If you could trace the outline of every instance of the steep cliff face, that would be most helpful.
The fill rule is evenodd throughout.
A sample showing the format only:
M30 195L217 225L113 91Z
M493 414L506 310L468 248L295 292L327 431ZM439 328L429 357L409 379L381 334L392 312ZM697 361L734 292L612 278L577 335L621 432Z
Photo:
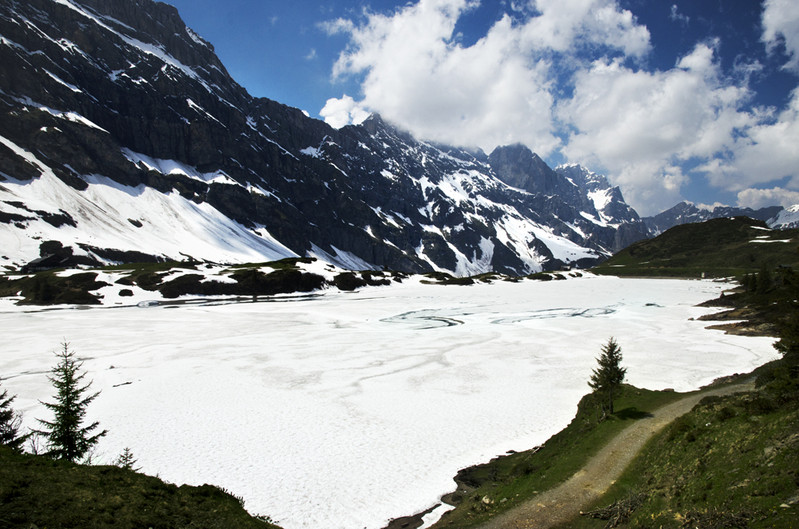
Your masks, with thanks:
M10 0L0 5L0 236L5 249L0 262L15 268L39 256L42 242L54 239L89 261L125 260L125 256L226 261L269 259L292 255L312 255L353 268L390 268L413 272L445 270L464 275L492 270L520 274L572 264L592 264L638 234L640 222L618 192L551 169L525 147L500 148L490 155L418 141L375 116L360 125L336 130L278 102L252 97L229 76L210 44L186 27L173 7L148 0ZM601 188L612 195L601 209L596 207Z

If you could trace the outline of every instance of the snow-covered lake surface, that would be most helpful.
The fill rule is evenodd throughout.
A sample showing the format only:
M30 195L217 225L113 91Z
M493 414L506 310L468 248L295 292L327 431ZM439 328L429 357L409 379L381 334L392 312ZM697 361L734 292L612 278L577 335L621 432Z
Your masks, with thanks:
M214 483L244 498L249 512L267 514L286 528L379 529L391 518L426 510L455 487L452 478L459 469L506 452L534 447L564 427L573 416L602 345L613 335L620 342L630 383L649 388L696 389L718 377L749 370L776 357L772 339L731 336L705 329L705 323L690 320L713 311L693 305L719 295L725 284L702 281L623 279L590 276L566 281L506 283L466 286L425 286L413 281L351 293L328 291L318 296L257 303L39 310L0 303L0 321L5 337L0 354L0 375L30 427L37 418L50 418L39 400L51 401L53 391L46 377L61 341L68 341L81 358L99 396L88 411L109 432L98 447L95 462L108 463L129 446L144 472L178 484Z

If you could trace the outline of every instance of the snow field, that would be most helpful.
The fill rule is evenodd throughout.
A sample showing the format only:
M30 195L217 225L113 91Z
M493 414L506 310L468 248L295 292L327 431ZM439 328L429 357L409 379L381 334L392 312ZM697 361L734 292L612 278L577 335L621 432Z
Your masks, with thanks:
M287 298L261 303L43 310L0 305L0 326L15 333L0 351L0 373L28 427L47 415L39 400L51 400L52 390L46 377L59 342L66 339L84 360L93 389L103 391L90 408L88 420L98 420L109 432L97 448L96 462L108 463L129 446L143 471L174 483L214 483L244 498L249 512L267 514L286 528L379 529L391 518L426 510L455 487L452 478L459 469L512 450L523 450L541 443L571 421L600 349L611 335L621 344L630 384L651 388L694 389L720 376L747 371L777 356L771 339L731 336L704 328L706 323L689 319L711 312L693 305L718 295L725 285L706 281L651 280L586 277L567 281L504 283L463 287L424 285L410 279L402 284L345 293L330 290L313 299Z

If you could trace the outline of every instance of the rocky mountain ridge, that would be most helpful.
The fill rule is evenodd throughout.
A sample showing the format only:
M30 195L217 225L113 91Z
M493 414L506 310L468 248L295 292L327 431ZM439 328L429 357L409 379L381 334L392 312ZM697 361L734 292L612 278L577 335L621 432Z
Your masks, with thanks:
M718 206L710 208L698 206L690 202L683 201L671 208L652 217L644 217L643 220L652 237L656 236L675 226L683 224L704 222L708 220L720 218L746 217L767 222L771 227L782 228L793 227L776 219L784 209L780 206L765 207L756 210L751 208L741 207Z
M491 271L519 274L594 263L646 233L644 226L616 189L601 182L589 193L606 193L600 209L570 172L576 168L552 170L542 163L524 165L536 156L524 146L502 147L490 155L421 142L374 116L361 125L336 130L294 109L267 99L253 98L231 78L209 44L184 25L174 7L148 0L117 2L110 0L12 0L0 6L0 231L5 248L0 263L13 269L41 255L41 244L52 239L90 263L146 258L227 261L265 260L291 256L313 256L353 268L389 268L412 272L443 270L463 275Z

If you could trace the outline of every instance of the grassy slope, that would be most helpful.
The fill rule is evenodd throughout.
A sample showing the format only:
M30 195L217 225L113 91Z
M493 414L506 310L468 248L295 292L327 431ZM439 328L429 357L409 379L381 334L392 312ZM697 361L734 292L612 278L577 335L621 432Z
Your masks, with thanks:
M540 491L549 489L564 481L582 467L599 448L633 421L647 417L652 410L678 399L685 395L669 391L649 391L627 386L616 403L617 412L604 421L599 421L598 406L591 394L581 399L576 416L566 428L552 437L540 448L497 458L486 464L465 469L455 478L459 489L445 500L458 504L457 508L446 515L435 527L455 527L460 529L476 526L490 517L532 497Z
M87 466L52 460L45 457L17 453L0 445L0 528L103 528L126 529L151 528L155 529L196 528L237 528L268 529L278 527L248 515L239 499L210 484L196 487L167 484L156 478L112 466Z
M609 523L608 516L622 514L618 527L791 528L799 526L799 399L795 367L792 374L782 366L782 374L758 391L729 397L706 399L651 440L623 476L593 508L604 509L605 519L584 517L569 524L570 528L585 529L604 528ZM642 504L630 513L624 504L637 496Z
M604 509L605 516L624 514L615 526L609 521L586 518L573 522L569 527L592 529L610 526L628 527L799 528L799 400L799 275L787 269L775 274L773 286L767 291L740 292L716 301L739 312L744 306L761 328L768 324L770 329L779 332L783 345L789 345L782 360L758 368L758 390L750 393L704 401L653 439L611 490L595 504L595 510ZM643 503L630 513L629 505L635 497Z
M721 277L740 276L746 273L758 272L764 264L771 268L786 264L799 269L799 230L767 230L765 223L742 217L732 219L717 219L698 224L687 224L674 227L653 239L640 241L621 251L592 271L602 274L625 276L648 276L701 277L703 273L708 277ZM751 242L755 240L774 242Z

